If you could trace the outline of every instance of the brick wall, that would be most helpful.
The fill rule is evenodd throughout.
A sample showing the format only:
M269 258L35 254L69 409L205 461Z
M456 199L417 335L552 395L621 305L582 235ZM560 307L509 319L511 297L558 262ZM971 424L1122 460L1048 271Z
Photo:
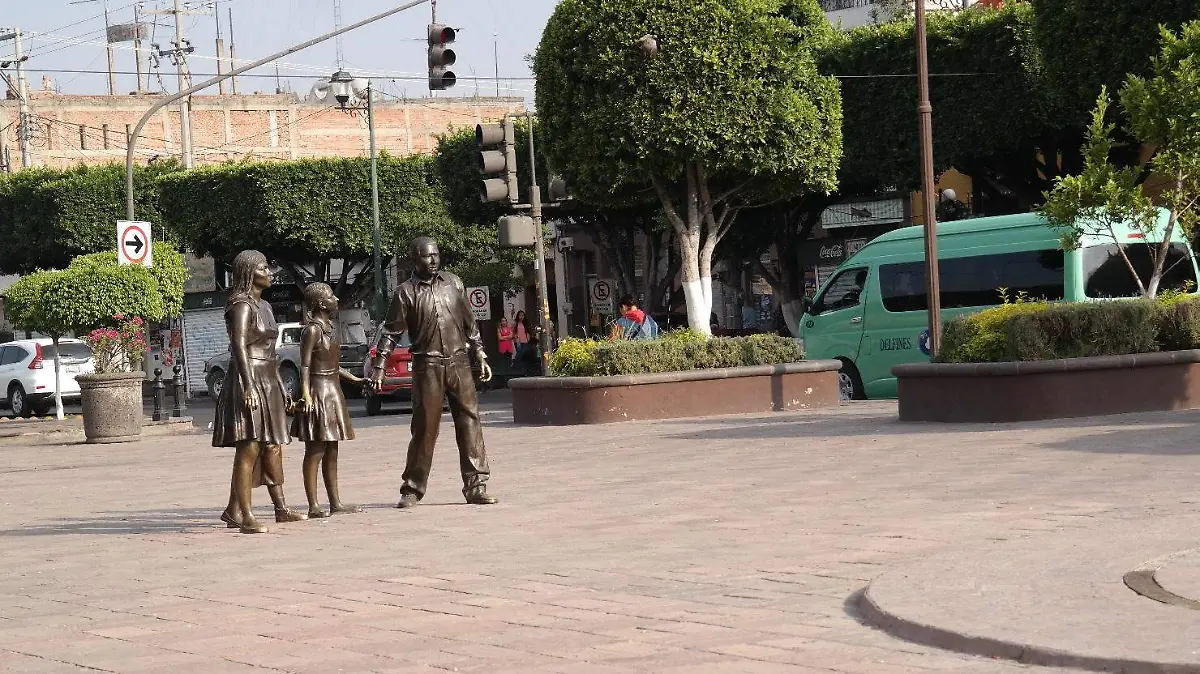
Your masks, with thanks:
M193 152L197 164L246 159L284 159L318 156L366 156L369 142L365 111L352 115L327 105L304 103L294 94L275 95L197 96L193 98L192 124ZM63 95L44 91L31 93L32 130L31 159L33 166L65 167L81 163L124 161L126 150L126 126L132 127L152 103L152 97ZM436 136L452 128L472 127L478 122L498 119L506 113L524 110L522 98L426 98L409 101L382 101L375 103L376 147L394 154L429 153L436 147ZM180 117L177 104L155 114L145 127L137 144L139 162L180 155ZM15 167L21 166L15 124L0 135L0 158L8 146ZM0 130L18 119L18 105L15 100L0 100Z

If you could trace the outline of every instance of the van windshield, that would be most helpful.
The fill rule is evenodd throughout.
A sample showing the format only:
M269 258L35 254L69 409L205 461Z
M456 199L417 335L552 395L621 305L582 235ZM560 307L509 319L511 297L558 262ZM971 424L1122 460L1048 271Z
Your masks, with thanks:
M1139 296L1137 284L1118 248L1118 243L1084 247L1081 252L1085 284L1085 295L1090 298L1126 298ZM1183 290L1189 287L1196 291L1196 274L1187 245L1174 242L1169 249L1159 290ZM1153 271L1153 260L1150 247L1160 244L1135 243L1124 245L1125 253L1143 283L1148 281Z

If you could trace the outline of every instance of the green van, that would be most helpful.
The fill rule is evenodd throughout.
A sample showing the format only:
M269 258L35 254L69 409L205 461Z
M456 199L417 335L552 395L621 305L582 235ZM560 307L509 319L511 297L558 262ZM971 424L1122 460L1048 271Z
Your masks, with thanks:
M923 228L917 225L896 230L875 238L837 268L806 307L799 326L807 358L842 360L841 385L842 399L895 398L898 386L890 371L894 365L929 360ZM1037 212L1013 215L977 218L938 224L938 250L942 321L1001 304L999 289L1051 301L1078 301L1139 296L1136 284L1111 235L1085 236L1077 250L1063 251L1057 234ZM1193 250L1181 231L1175 228L1160 290L1196 287L1197 267ZM1148 246L1162 241L1128 226L1116 230L1117 240L1126 241L1125 251L1143 279L1148 279L1152 264ZM1169 213L1161 208L1158 232L1164 231Z

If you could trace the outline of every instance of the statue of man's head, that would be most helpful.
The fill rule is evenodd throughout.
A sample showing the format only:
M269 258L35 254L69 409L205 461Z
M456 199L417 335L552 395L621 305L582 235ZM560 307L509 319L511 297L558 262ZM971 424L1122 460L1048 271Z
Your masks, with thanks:
M415 275L424 280L432 279L440 269L440 254L436 241L430 237L418 237L412 241L410 251L411 259L415 266Z

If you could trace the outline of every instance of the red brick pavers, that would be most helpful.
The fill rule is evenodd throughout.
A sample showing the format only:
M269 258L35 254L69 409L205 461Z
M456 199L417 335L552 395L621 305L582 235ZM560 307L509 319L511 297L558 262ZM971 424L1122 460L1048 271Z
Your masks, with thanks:
M204 435L153 438L129 445L59 447L0 440L0 672L524 672L1007 672L1027 668L906 643L859 624L845 609L847 598L886 569L947 550L1040 532L1092 528L1112 518L1191 513L1198 458L1193 455L1195 412L1008 426L901 425L891 403L865 403L829 411L571 428L515 427L492 418L485 428L499 506L463 506L451 431L445 427L426 501L411 511L394 510L408 433L403 415L391 426L366 428L341 451L342 494L370 508L366 513L280 526L261 536L239 535L216 520L228 494L231 451L210 448ZM294 507L303 505L299 444L286 450L287 492ZM254 494L264 520L270 503L261 488Z

